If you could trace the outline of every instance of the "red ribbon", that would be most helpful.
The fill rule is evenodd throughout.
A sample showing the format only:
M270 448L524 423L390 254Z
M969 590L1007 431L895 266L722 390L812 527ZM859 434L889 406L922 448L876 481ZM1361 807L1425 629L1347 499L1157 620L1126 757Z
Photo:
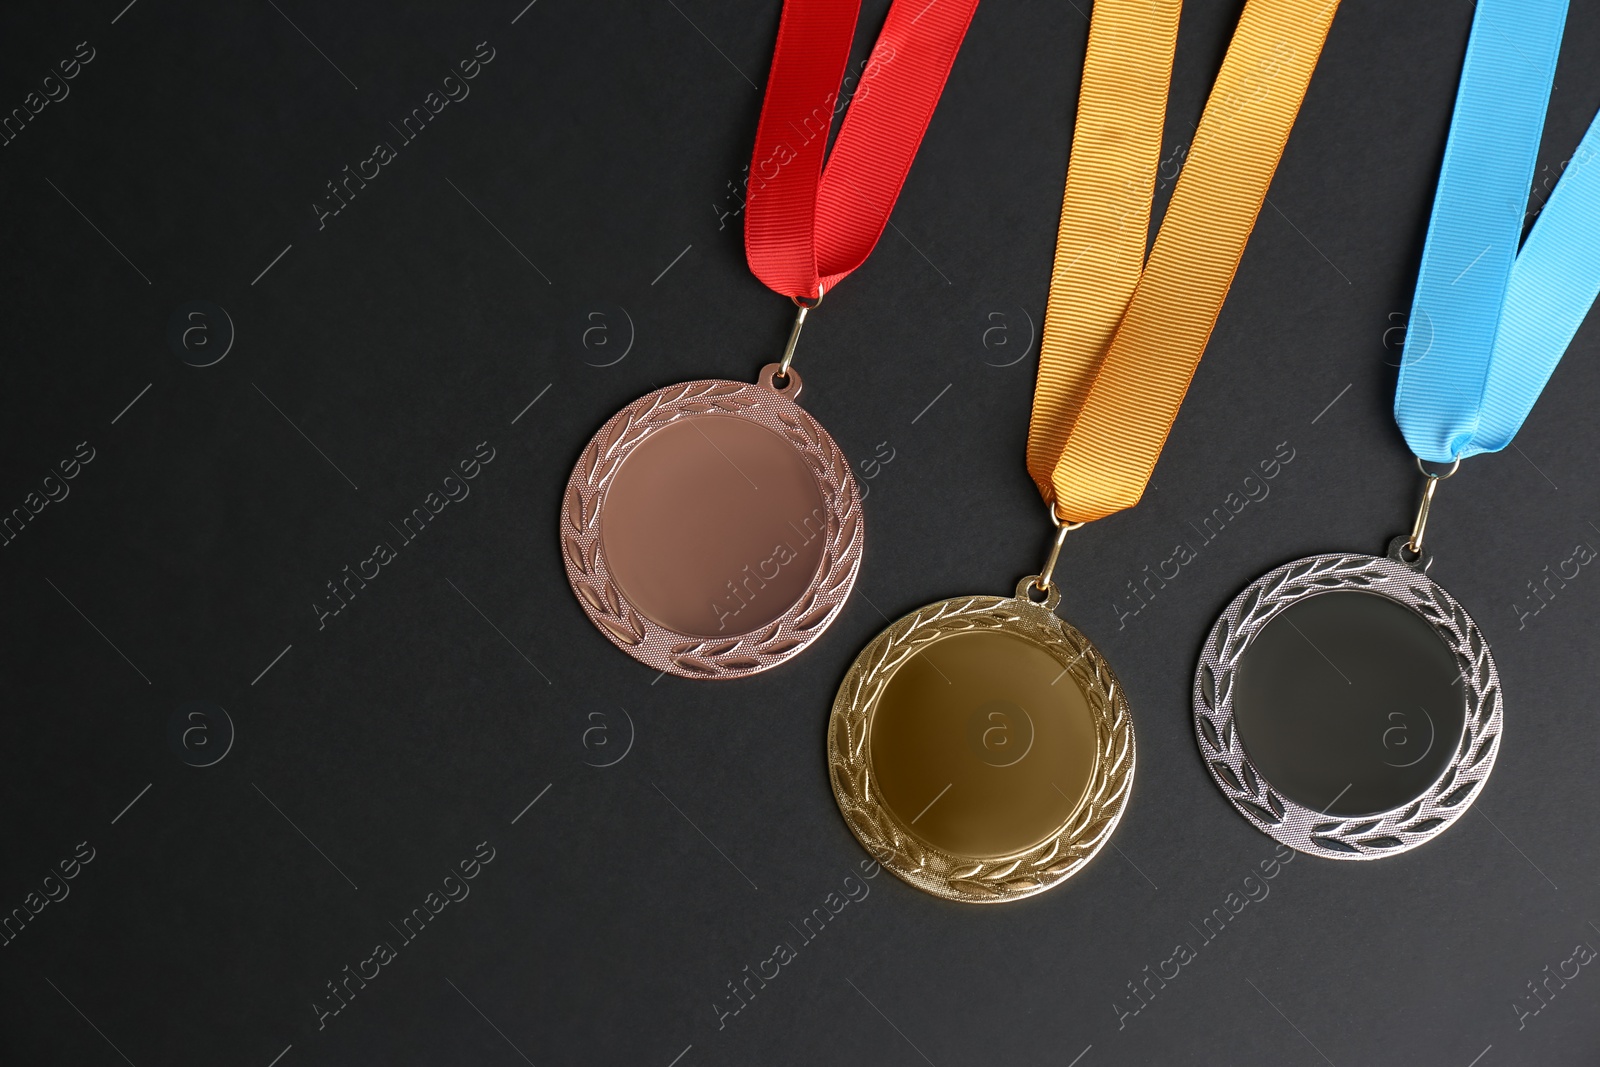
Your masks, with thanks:
M863 263L880 238L932 115L978 0L894 0L852 98L841 103L839 94L855 30L860 0L785 0L747 184L745 231L748 263L765 285L786 296L816 298ZM833 117L844 102L850 105L831 155L826 150Z

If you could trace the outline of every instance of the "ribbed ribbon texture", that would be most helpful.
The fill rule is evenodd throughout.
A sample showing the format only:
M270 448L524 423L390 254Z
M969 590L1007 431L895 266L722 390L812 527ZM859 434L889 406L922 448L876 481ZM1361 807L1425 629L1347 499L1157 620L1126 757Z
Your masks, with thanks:
M1411 450L1423 460L1445 462L1506 447L1522 425L1600 290L1600 160L1600 117L1592 123L1518 254L1520 238L1567 11L1567 0L1478 0L1416 287L1396 393L1395 417Z
M1096 0L1093 13L1046 318L1029 440L1029 472L1064 521L1090 521L1131 506L1141 498L1220 311L1307 89L1335 12L1338 0L1248 0L1223 62L1147 264L1143 263L1181 4L1176 0Z
M815 298L864 263L883 232L945 84L978 0L895 0L849 100L839 96L860 7L859 0L785 0L750 167L745 214L746 257L755 276L780 295ZM831 156L826 150L833 117L849 105Z

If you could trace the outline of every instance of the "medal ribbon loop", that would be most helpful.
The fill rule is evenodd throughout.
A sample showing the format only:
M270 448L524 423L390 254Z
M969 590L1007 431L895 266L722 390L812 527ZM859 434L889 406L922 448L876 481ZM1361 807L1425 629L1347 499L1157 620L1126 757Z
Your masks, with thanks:
M1567 0L1478 0L1418 277L1396 391L1395 418L1413 452L1423 460L1445 463L1507 446L1527 416L1600 290L1600 247L1594 239L1600 211L1600 116L1591 124L1521 249L1517 252L1567 11Z
M831 154L826 149L834 115L844 106L839 97L861 0L785 0L749 172L745 222L747 258L752 271L767 287L792 298L817 298L863 263L883 232L945 84L978 0L894 0L859 80Z
M1028 445L1028 470L1060 519L1076 523L1098 519L1139 502L1215 323L1303 99L1337 7L1337 0L1248 0L1210 95L1147 264L1145 252L1181 3L1177 0L1096 0L1092 18L1044 329Z

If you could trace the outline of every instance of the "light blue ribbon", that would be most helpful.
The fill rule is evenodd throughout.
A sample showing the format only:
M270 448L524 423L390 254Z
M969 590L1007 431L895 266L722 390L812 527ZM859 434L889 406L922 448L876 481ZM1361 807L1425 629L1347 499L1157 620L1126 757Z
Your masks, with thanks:
M1397 386L1395 416L1409 446L1419 458L1440 463L1504 448L1522 425L1600 290L1600 116L1591 124L1518 255L1517 250L1567 10L1567 0L1478 0L1419 274Z

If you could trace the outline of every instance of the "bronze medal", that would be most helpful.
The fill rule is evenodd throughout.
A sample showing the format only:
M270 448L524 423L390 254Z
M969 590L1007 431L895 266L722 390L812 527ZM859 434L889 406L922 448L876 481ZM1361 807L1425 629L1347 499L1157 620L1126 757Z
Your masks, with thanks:
M822 634L847 600L859 567L864 537L858 488L848 463L830 435L797 403L802 380L791 367L782 378L772 363L754 384L720 380L691 381L651 392L619 411L590 439L569 479L561 516L562 551L569 580L586 614L616 646L647 665L682 677L720 679L752 675L789 660Z
M871 60L875 89L858 93L829 148L836 103L854 40L856 5L788 0L783 9L744 192L745 250L752 273L799 308L781 362L764 366L755 384L721 380L694 380L649 393L618 412L590 439L570 477L559 523L566 572L583 609L608 640L652 668L688 678L727 679L752 675L787 661L815 641L836 617L852 589L860 563L863 537L860 495L848 462L827 432L797 404L802 380L790 366L807 312L865 260L885 229L978 1L958 0L936 11L893 3Z

